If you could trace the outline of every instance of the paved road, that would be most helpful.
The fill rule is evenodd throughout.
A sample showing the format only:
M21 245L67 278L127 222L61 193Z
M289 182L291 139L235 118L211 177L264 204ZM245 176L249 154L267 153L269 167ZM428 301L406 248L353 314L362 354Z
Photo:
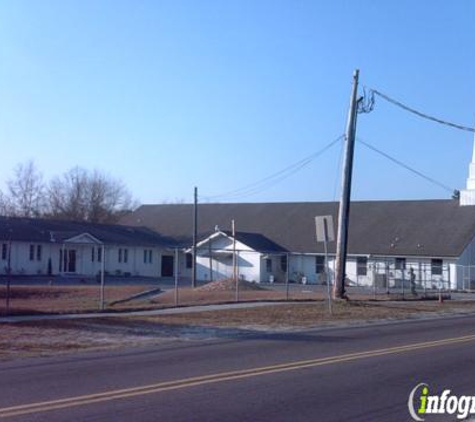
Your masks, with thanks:
M432 392L448 388L457 394L475 395L475 316L444 319L364 327L332 329L303 333L275 334L250 334L246 336L207 341L179 342L171 345L103 353L86 353L53 358L21 360L0 364L0 420L23 421L221 421L410 421L406 404L410 390L420 382L429 383Z

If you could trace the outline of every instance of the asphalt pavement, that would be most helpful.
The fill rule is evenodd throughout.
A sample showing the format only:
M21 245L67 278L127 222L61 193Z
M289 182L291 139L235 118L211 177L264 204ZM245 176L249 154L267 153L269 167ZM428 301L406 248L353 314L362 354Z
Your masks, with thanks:
M252 333L242 336L203 341L179 341L173 344L108 352L85 353L49 358L24 359L0 363L1 384L0 391L0 419L12 421L260 421L410 421L407 405L410 392L419 383L426 382L434 392L449 388L454 394L475 396L475 315L442 319L276 334ZM445 415L438 420L456 420ZM437 420L429 415L426 420Z

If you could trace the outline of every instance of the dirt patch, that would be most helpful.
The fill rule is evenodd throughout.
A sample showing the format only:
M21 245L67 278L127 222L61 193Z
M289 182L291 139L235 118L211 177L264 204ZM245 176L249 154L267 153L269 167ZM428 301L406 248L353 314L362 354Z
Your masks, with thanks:
M36 356L47 356L75 352L83 350L104 350L114 348L141 346L149 344L161 343L175 340L180 337L180 331L175 327L168 328L156 323L148 323L144 321L132 321L109 319L104 319L40 321L5 324L0 325L0 360L5 360Z
M236 292L236 282L231 279L224 279L208 283L194 290L198 292L218 292L223 291L227 292L229 291ZM264 288L257 285L257 284L242 280L238 280L238 290L243 291L268 291Z

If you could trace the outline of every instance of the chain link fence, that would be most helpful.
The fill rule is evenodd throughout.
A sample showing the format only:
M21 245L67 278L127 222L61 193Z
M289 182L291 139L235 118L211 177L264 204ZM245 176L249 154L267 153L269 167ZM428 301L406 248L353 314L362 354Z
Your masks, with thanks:
M192 261L185 253L173 251L168 256L167 264L174 263L169 276L141 278L106 275L103 292L98 278L29 276L13 277L7 282L8 277L3 276L0 280L0 310L4 314L61 313L88 312L102 310L102 292L105 311L149 309L168 307L256 301L325 300L334 283L335 275L335 261L332 255L327 263L324 256L285 252L258 253L250 250L208 250L208 254L201 252L197 257L197 284L195 288L191 287ZM377 258L361 256L349 258L347 263L346 288L349 298L357 300L391 300L446 297L454 292L475 292L475 267L451 264L438 259L414 260L399 258Z

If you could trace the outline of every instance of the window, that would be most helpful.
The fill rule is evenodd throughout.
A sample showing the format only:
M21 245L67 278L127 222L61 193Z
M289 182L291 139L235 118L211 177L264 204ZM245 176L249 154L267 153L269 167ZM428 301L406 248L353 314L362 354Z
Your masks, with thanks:
M8 254L7 255L8 248L7 250L7 245L8 244L4 243L2 245L2 260L7 260Z
M124 263L127 263L128 261L128 249L124 249L124 258L123 256L124 260L123 258Z
M357 260L357 276L366 276L367 274L367 258L365 257L358 257Z
M266 260L266 271L269 273L273 272L272 271L272 259L268 258Z
M281 255L280 263L281 269L283 272L287 272L287 265L288 265L287 261L287 257L288 256L284 255L282 257Z
M30 245L29 250L29 257L30 261L33 261L34 260L35 250L34 245Z
M405 270L406 268L406 259L404 258L395 258L395 269L398 270Z
M91 262L94 262L95 260L95 249L93 246L91 249Z
M144 249L143 260L144 263L152 263L152 257L153 251L151 250Z
M443 271L443 260L441 259L432 259L431 262L431 269L432 275L442 275Z
M122 261L122 250L123 249L119 248L118 253L118 262L121 263Z
M325 257L323 256L317 256L315 258L317 259L315 260L316 266L316 273L319 274L325 273Z
M103 250L102 248L98 248L97 253L97 260L98 262L102 262L102 250Z
M42 247L41 245L37 245L36 251L36 255L37 261L41 261L42 257Z
M188 269L192 268L193 264L193 255L190 253L188 253L185 255L186 259L186 268Z

